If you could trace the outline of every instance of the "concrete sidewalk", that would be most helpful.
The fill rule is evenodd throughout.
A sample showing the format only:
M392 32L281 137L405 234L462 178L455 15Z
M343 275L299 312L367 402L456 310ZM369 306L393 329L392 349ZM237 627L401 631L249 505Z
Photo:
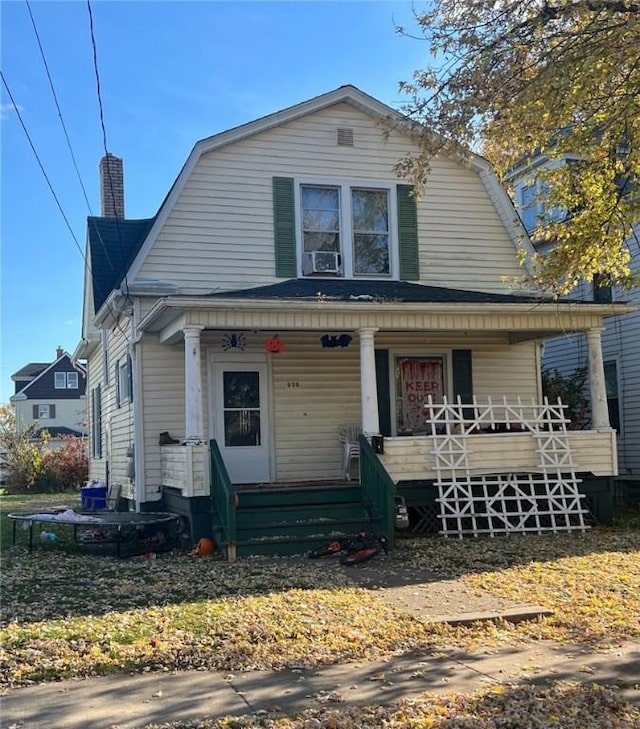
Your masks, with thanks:
M442 652L437 655L401 655L381 661L269 672L257 671L228 675L203 671L116 676L46 684L9 691L2 699L0 726L4 729L132 729L146 724L263 712L292 713L327 704L339 709L340 705L386 704L426 691L470 692L492 684L519 681L573 680L582 683L598 683L616 686L623 697L640 707L640 642L628 642L607 653L593 653L576 648L548 644L488 651L482 653Z

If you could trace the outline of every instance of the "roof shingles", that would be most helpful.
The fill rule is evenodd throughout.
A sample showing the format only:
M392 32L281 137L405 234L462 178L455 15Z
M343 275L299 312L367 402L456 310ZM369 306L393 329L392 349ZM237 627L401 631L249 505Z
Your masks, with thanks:
M278 283L259 287L212 294L212 298L301 300L306 299L325 299L341 301L362 301L424 303L540 303L550 300L537 296L528 295L490 293L424 285L400 281L387 281L305 278L307 279L293 279Z
M90 253L93 289L94 309L97 313L111 292L121 283L128 269L142 245L156 218L133 220L129 220L111 217L87 217L87 227Z

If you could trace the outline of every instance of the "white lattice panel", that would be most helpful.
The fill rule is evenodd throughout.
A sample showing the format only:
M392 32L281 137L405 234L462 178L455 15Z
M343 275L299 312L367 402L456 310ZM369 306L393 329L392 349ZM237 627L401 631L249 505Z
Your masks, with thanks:
M450 403L446 399L441 403L434 403L430 397L426 406L433 444L440 509L441 531L445 536L490 535L518 532L532 532L585 530L583 497L579 492L566 427L565 406L559 401L551 405L546 398L543 404L504 401L479 403L475 397L472 404ZM534 438L540 465L535 472L520 473L507 468L503 472L476 474L469 466L468 439L482 432L519 432L526 438Z

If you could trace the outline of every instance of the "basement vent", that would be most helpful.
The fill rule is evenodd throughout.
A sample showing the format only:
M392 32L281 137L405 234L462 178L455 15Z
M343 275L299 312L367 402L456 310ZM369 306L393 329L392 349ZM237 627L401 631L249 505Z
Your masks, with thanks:
M337 128L337 146L354 146L354 130L351 128Z

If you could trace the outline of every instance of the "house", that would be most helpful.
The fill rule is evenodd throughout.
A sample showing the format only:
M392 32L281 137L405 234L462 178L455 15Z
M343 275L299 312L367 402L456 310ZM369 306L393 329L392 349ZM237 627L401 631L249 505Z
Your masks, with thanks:
M36 435L45 430L51 435L50 445L54 447L62 443L61 436L84 436L86 432L86 370L78 361L72 361L71 356L58 346L55 361L44 363L29 363L16 372L11 377L15 384L15 392L10 401L15 411L17 433L23 432L25 428L36 425Z
M478 156L433 160L425 195L417 200L410 183L395 176L395 163L414 150L410 127L398 113L351 85L197 142L155 216L144 220L125 219L122 161L110 154L101 161L103 216L88 218L83 334L75 356L87 358L90 423L90 478L119 482L130 509L168 509L188 516L194 537L214 532L232 555L271 545L272 551L300 550L305 540L342 529L356 531L368 517L387 532L393 530L393 497L399 494L407 499L416 533L443 522L447 534L456 530L433 511L447 479L453 479L453 521L468 527L460 478L479 478L484 494L511 473L513 485L498 484L501 509L514 494L548 487L550 463L559 479L562 469L548 448L564 449L565 466L602 477L616 473L615 433L608 427L600 339L603 319L629 307L576 301L557 304L525 292L514 293L504 279L520 275L517 250L523 231L509 199L487 162ZM590 382L597 402L592 431L564 434L558 417L541 400L540 371L541 341L565 330L587 332L591 360ZM360 425L360 483L348 481L339 434L346 423ZM486 514L472 523L471 532L499 530ZM582 500L575 494L558 499L574 508ZM445 456L458 448L460 467Z
M581 282L573 295L587 300L605 304L623 301L636 306L635 310L623 316L613 316L607 319L601 335L607 401L610 423L617 434L618 483L620 495L629 495L632 501L640 501L640 366L640 308L640 287L622 291L614 287L600 286L597 281ZM566 159L555 160L551 163L540 154L528 163L515 169L507 179L513 188L516 207L526 229L532 236L540 220L550 214L557 217L563 215L563 211L556 209L549 211L545 208L536 171L550 164L556 165L566 163ZM565 376L588 366L588 346L585 333L568 331L545 342L543 361L543 369L558 370ZM628 243L632 258L631 269L640 273L640 227L636 226L635 234ZM544 252L543 243L539 247Z

